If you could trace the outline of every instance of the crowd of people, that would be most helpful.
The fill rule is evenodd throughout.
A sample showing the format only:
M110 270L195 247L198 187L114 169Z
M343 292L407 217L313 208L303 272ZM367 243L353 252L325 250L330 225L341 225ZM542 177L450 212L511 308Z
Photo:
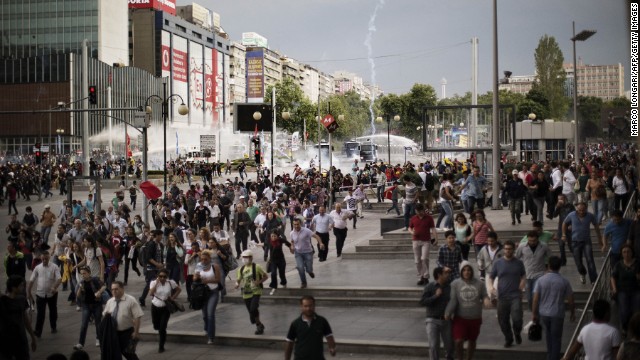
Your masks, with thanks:
M62 204L58 212L47 205L42 214L34 214L28 206L20 215L15 204L41 191L44 196L57 186L63 194L65 178L83 171L79 165L55 167L41 183L35 182L38 167L8 164L0 168L2 199L9 201L8 250L5 265L12 291L27 291L27 299L36 309L35 329L25 325L24 334L32 334L32 343L42 336L47 308L52 333L56 331L58 288L69 289L68 302L82 313L81 329L75 350L83 350L90 322L110 336L95 339L104 352L120 352L126 359L136 359L135 346L144 309L150 301L152 324L159 334L158 352L164 352L171 304L185 287L188 299L204 294L206 298L200 307L208 343L215 342L217 306L234 287L240 290L256 335L263 334L266 326L260 318L260 301L266 281L271 294L287 285L285 251L293 253L302 289L316 276L313 266L316 249L320 263L328 259L331 231L335 237L336 257L341 257L350 224L355 229L367 202L391 202L391 209L404 216L405 230L411 233L418 284L425 287L421 303L427 307L427 331L431 352L438 348L438 338L443 337L448 358L461 351L466 340L470 359L480 330L482 306L496 306L506 348L519 343L523 322L522 296L527 297L533 320L545 325L550 359L558 359L565 299L573 310L572 286L557 271L567 262L566 246L575 259L582 284L597 279L590 232L593 227L603 251L611 248L612 284L624 329L634 334L632 315L640 310L640 267L634 258L640 249L640 220L628 220L622 215L638 182L634 147L600 148L577 164L559 162L502 164L501 202L508 207L514 227L530 214L533 228L521 242L501 241L483 212L490 184L474 159L391 166L381 163L359 165L356 159L347 173L333 168L331 182L327 173L295 166L291 173L276 174L272 183L268 170L260 170L254 179L242 165L234 177L229 164L197 166L175 161L169 167L174 175L168 193L142 206L151 210L151 220L147 225L135 212L138 190L136 183L119 191L103 210L97 212L92 193L85 199ZM91 172L109 177L128 172L136 176L136 162L118 165L91 163ZM130 270L144 278L145 286L137 296L125 292ZM560 257L550 256L549 241L560 244ZM437 249L437 267L429 269L430 249ZM311 317L309 299L302 299L303 316ZM319 323L322 335L331 337L329 324ZM217 177L224 168L231 173L226 182ZM553 232L544 231L544 223L554 221ZM227 284L226 279L235 270L236 284ZM259 257L268 262L265 269L253 260ZM471 265L468 254L473 250L477 264ZM32 271L28 283L17 281L26 277L27 269ZM185 191L177 185L184 181L189 185ZM438 247L438 236L444 236L445 243ZM17 347L22 355L29 348ZM200 174L202 184L192 176ZM430 214L439 212L437 221Z

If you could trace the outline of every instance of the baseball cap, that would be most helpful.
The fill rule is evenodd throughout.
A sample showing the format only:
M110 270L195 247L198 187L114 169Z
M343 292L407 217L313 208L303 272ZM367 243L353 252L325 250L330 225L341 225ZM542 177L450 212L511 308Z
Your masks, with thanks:
M518 174L518 171L514 169L513 171L512 169L512 174Z
M253 254L251 250L245 250L241 253L241 257L253 257Z

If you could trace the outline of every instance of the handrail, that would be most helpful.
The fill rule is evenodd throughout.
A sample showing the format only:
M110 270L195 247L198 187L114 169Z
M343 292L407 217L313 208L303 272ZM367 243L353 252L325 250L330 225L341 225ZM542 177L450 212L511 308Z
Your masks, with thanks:
M570 340L567 349L565 350L565 354L568 352L572 345L577 339L582 327L592 320L592 313L591 308L596 299L611 299L610 284L611 269L610 260L611 250L609 250L602 265L600 271L591 291L582 313ZM624 218L632 220L636 212L634 211L637 193L634 191L631 196L624 213ZM584 348L581 348L580 352L574 356L573 360L578 359L584 359Z

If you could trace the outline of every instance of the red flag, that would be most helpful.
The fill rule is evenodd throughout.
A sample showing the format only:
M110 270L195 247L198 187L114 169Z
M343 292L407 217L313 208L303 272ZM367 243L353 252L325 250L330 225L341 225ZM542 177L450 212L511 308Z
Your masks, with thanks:
M127 133L126 140L126 149L127 157L131 157L132 155L132 153L130 147L130 138L128 134Z

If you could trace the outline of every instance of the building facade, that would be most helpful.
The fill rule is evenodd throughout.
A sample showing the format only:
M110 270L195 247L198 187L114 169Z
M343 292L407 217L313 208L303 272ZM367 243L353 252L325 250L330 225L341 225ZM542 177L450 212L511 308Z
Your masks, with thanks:
M624 68L621 63L608 65L586 65L578 62L577 66L578 74L578 96L589 96L601 98L605 102L616 98L625 96L624 87ZM574 74L573 63L564 64L564 68L567 75L565 86L565 94L570 97L573 97L574 87Z
M554 122L553 120L535 121L526 120L521 122L516 122L516 151L520 161L533 162L556 160L562 160L567 158L569 154L569 146L573 138L575 129L574 124L567 122Z

